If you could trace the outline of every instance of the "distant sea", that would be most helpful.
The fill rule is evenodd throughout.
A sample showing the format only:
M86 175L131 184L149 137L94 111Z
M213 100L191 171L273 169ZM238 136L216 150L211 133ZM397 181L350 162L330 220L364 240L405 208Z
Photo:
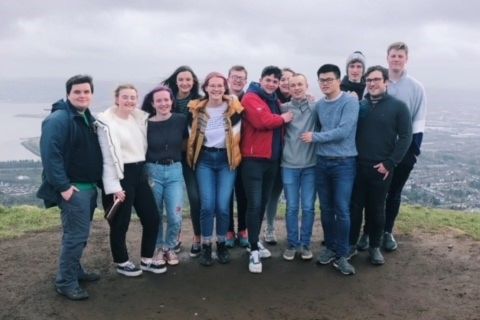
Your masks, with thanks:
M11 103L3 101L0 104L0 161L17 160L31 159L36 160L41 160L21 145L22 139L36 137L40 136L41 130L41 121L49 114L51 106L51 102L45 103Z

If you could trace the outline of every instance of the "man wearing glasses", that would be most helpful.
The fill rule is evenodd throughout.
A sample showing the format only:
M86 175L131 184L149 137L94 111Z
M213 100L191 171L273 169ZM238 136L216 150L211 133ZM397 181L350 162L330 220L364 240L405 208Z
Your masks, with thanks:
M384 259L380 251L380 245L385 223L385 201L388 189L392 180L395 166L402 160L410 145L412 137L412 127L410 113L405 103L395 98L387 93L388 70L380 66L372 66L367 71L365 75L368 94L360 103L360 109L357 127L356 142L358 153L358 163L352 199L351 212L350 244L354 248L358 239L362 222L362 213L364 209L369 228L369 252L371 264L384 265ZM352 253L355 254L355 248Z
M350 250L349 242L350 222L350 201L356 170L356 160L357 152L355 144L355 138L359 107L358 99L340 90L340 70L337 65L325 64L318 69L317 74L320 88L326 97L318 101L315 108L321 127L320 132L306 132L301 135L301 140L308 143L316 143L317 162L316 167L316 185L320 202L322 227L323 227L326 248L321 251L317 260L317 264L326 265L333 261L333 266L345 275L355 274L355 269L348 261Z

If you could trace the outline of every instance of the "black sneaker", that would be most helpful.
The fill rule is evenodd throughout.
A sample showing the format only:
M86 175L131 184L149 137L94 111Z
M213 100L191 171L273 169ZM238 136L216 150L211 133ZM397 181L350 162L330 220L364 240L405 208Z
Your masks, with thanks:
M117 264L116 269L117 273L124 275L128 277L134 277L139 276L142 274L142 270L135 266L135 264L130 261L121 264Z
M142 261L140 266L141 268L141 270L151 272L157 274L165 273L167 270L166 265L164 264L158 263L157 261L153 260L149 263L146 263Z
M190 254L189 252L190 257L194 258L198 257L201 253L202 248L200 243L193 242L191 247Z
M181 241L177 241L176 245L174 246L173 251L176 253L180 253L182 249L182 243Z
M230 260L230 255L227 247L225 242L217 242L217 259L219 263L224 264L229 263L231 259Z
M71 288L72 289L56 287L56 292L61 295L64 296L70 300L78 301L79 300L84 300L89 298L89 296L86 290L82 289L81 287Z
M213 264L212 251L212 245L210 244L202 244L202 250L201 254L199 258L199 263L204 266L210 266Z

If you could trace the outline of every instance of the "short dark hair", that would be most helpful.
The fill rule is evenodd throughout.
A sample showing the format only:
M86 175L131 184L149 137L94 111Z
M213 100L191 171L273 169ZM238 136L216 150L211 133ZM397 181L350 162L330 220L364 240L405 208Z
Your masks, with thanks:
M380 71L382 74L384 82L387 81L388 81L389 77L388 73L388 69L380 65L377 65L369 67L365 73L364 77L366 78L369 74L375 71Z
M93 80L91 76L87 75L76 75L69 78L66 82L66 91L67 95L69 95L71 91L73 85L87 83L90 85L91 92L93 93L94 91Z
M317 78L323 73L333 72L335 75L336 79L340 79L341 76L341 72L338 66L333 64L323 64L317 71Z
M245 72L245 74L248 78L248 73L245 67L241 65L235 65L231 67L228 72L228 75L229 77L232 71L236 71Z
M282 71L279 67L275 66L267 66L262 70L261 74L261 78L263 78L266 76L273 75L276 79L280 80L282 76Z

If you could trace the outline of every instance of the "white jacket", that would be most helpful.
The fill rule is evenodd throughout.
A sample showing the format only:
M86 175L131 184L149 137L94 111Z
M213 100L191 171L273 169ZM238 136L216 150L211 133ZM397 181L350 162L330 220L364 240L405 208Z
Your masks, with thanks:
M96 123L98 136L103 158L103 172L102 177L104 190L106 194L113 194L123 190L119 181L124 178L124 162L122 156L122 152L120 143L114 132L112 132L111 125L113 121L116 121L116 116L114 113L117 106L113 106L96 116ZM135 109L132 114L140 128L146 143L147 135L147 126L149 114L139 109Z

